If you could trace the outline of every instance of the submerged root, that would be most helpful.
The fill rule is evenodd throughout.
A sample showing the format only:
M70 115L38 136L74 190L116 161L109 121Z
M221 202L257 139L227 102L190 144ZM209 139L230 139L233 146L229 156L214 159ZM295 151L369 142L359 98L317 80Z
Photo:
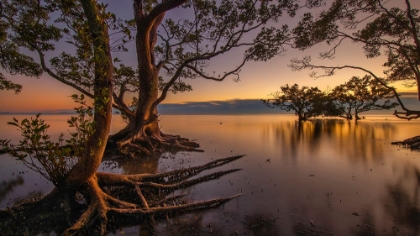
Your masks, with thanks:
M412 149L420 149L420 136L414 136L414 137L401 141L393 142L390 144L396 145L400 145L407 148Z
M84 201L77 201L85 207L77 210L71 210L72 214L70 222L66 220L60 223L67 222L67 228L61 231L65 235L105 235L106 233L124 225L134 225L147 222L150 227L149 232L154 233L155 218L166 218L168 215L216 207L240 195L197 202L190 202L185 199L183 194L177 194L173 191L180 189L184 189L190 186L219 178L224 175L240 170L234 169L220 171L194 178L202 171L212 169L216 167L221 166L238 159L243 156L235 156L213 161L202 165L164 173L150 174L122 175L98 172L85 183L78 192L83 195ZM0 215L4 217L9 218L17 212L22 212L22 208L14 208ZM57 208L65 215L66 207L62 207L63 203L60 203L61 207ZM40 232L36 228L35 231L24 232L27 234L35 234ZM33 219L37 219L35 215L30 215ZM4 225L0 224L0 231ZM58 207L52 207L53 210Z

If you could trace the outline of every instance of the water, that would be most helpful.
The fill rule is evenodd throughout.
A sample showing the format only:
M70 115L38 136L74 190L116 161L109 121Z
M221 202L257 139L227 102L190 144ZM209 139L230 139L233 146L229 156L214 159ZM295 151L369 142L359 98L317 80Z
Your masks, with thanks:
M329 119L307 122L299 126L294 116L284 115L249 115L227 116L221 115L209 116L166 115L161 117L162 132L170 134L176 134L198 141L205 153L191 153L165 154L159 159L150 159L140 163L127 161L103 164L99 170L127 174L146 172L159 172L202 164L215 159L237 154L246 154L244 158L214 170L203 173L232 168L242 168L241 171L184 190L189 200L196 201L231 196L241 192L245 194L218 208L191 214L176 216L167 222L159 222L158 232L162 235L238 235L341 235L420 235L420 153L391 145L390 142L400 140L420 134L418 121L403 121L384 116L370 116L358 123ZM11 183L7 189L4 184L0 184L0 208L10 207L18 198L48 193L53 188L50 183L6 154L0 157L0 181ZM45 119L51 124L51 133L55 138L62 132L66 133L66 115L45 115ZM19 139L14 127L5 125L13 116L3 115L0 119L0 138ZM138 235L142 227L134 226L120 229L114 234ZM125 126L119 117L115 117L112 126L112 133ZM25 116L14 116L21 119Z

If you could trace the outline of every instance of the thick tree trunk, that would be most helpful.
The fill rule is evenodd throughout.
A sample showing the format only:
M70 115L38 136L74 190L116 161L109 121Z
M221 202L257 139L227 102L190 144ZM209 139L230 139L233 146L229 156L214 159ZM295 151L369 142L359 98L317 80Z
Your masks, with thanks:
M193 167L157 174L120 175L109 173L100 173L96 172L102 160L110 129L112 113L112 85L113 67L109 44L108 28L101 17L96 0L80 0L89 26L89 33L93 40L95 71L94 96L94 118L95 130L85 145L85 150L80 160L70 171L62 188L52 193L51 198L45 199L46 203L55 198L57 205L50 212L59 211L68 216L66 222L60 222L60 227L67 222L71 227L64 230L63 235L106 235L108 226L112 223L107 220L111 216L114 222L128 223L127 219L135 220L131 225L142 219L149 218L152 222L154 216L162 216L167 217L169 213L205 209L218 206L240 195L193 203L187 203L181 198L185 195L174 195L175 190L183 189L202 182L217 179L227 174L235 172L241 169L234 169L212 173L195 178L190 178L202 172L228 163L238 159L243 156L234 156L209 162L205 165ZM133 141L139 141L143 140L149 143L153 140L169 142L173 142L174 146L185 147L185 140L174 136L162 135L159 129L157 118L156 100L158 95L158 86L157 72L151 56L151 50L144 50L150 46L144 37L149 35L149 28L143 28L138 26L137 50L140 58L145 59L139 61L140 78L139 107L134 118L125 129L127 135L125 140L128 145ZM21 212L25 210L23 206L14 208L8 212L0 212L0 218L8 218L7 223L0 222L0 231L3 225L10 226L9 222L20 223L26 218ZM185 1L165 1L159 6L173 8ZM81 206L83 210L77 210L71 214L71 203ZM141 1L135 0L135 6L141 7ZM83 199L76 200L75 194L82 195ZM42 218L46 216L41 213L41 217L31 217L30 219ZM15 215L22 215L21 219L16 220ZM64 195L65 201L59 200ZM126 136L121 132L120 137ZM22 226L17 228L24 231ZM135 17L137 21L141 15ZM76 214L77 220L73 221ZM125 194L120 194L122 190ZM35 232L30 234L39 234Z
M186 139L183 139L178 136L163 135L159 128L157 106L159 91L158 85L159 81L158 76L159 72L155 62L154 53L154 48L157 36L157 28L164 16L164 12L157 15L152 19L147 15L143 14L141 6L141 1L136 0L134 3L134 10L137 29L136 38L136 49L138 64L139 75L138 80L139 84L137 109L134 115L129 116L129 122L127 126L117 133L111 136L110 141L111 147L116 146L121 154L134 158L140 156L148 156L161 153L163 151L168 151L167 148L174 149L200 151L196 149L199 145ZM172 7L181 4L186 1L179 0L173 2L174 6L167 6Z
M81 159L72 169L69 173L65 185L67 189L78 189L80 185L86 183L96 172L102 160L108 137L110 131L110 127L112 115L112 85L113 67L109 43L109 39L107 27L105 23L99 19L99 12L96 1L90 0L83 0L81 1L89 26L90 36L94 39L93 41L95 64L95 73L94 92L95 98L94 105L95 111L94 116L95 130L86 144L85 151Z
M135 112L135 116L128 119L129 123L126 127L111 137L111 141L116 144L117 147L122 154L131 156L132 157L139 155L150 155L157 149L159 149L156 144L162 143L162 138L157 117L157 108L153 107L153 103L158 99L158 71L154 64L153 59L152 45L155 43L150 38L152 27L145 17L140 14L136 16L137 25L136 48L138 63L138 68L140 72L138 78L140 86L139 85L137 110Z

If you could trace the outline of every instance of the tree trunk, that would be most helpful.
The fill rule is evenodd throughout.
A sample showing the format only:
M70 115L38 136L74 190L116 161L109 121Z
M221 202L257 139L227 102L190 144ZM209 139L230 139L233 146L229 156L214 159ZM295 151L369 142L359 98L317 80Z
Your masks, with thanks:
M94 39L93 41L95 64L95 73L94 92L95 98L94 105L95 111L94 115L95 131L86 144L85 151L81 159L72 169L69 173L65 184L67 189L77 189L81 185L85 183L94 175L102 161L103 156L109 134L112 115L112 85L113 67L109 43L109 39L107 27L105 23L99 19L99 11L97 7L96 1L90 0L82 0L81 2L89 25L90 36Z
M141 1L135 1L134 8L137 32L136 35L136 49L138 64L139 75L138 79L139 85L137 109L133 117L129 117L129 124L123 129L111 137L111 146L116 145L120 153L133 158L139 156L149 156L164 151L165 148L175 148L184 150L201 151L196 149L199 145L186 139L182 139L178 136L163 135L159 128L157 106L156 101L158 100L159 92L158 84L159 82L158 76L159 72L155 62L154 53L154 48L157 37L157 29L164 16L164 12L151 19L149 15L142 14ZM175 5L180 5L183 1L179 0Z
M188 151L203 151L198 149L199 145L196 143L174 135L167 135L162 133L159 126L157 107L153 105L158 98L158 76L156 68L138 63L142 66L140 71L142 71L139 76L140 86L138 97L139 97L136 112L134 117L129 117L127 126L115 134L111 136L109 146L112 148L117 148L119 153L126 157L134 158L141 157L148 157L160 154L165 151L185 150Z
M158 70L154 64L153 51L153 46L155 42L150 37L153 28L148 19L139 12L136 15L137 28L136 41L136 49L138 64L139 75L138 79L139 83L138 102L134 117L129 117L129 122L127 126L116 134L112 136L111 140L115 143L122 154L129 155L133 157L139 154L143 154L150 155L157 148L152 142L158 143L162 142L162 138L157 117L157 108L153 107L153 103L158 99ZM135 5L135 10L140 11Z
M67 217L67 222L60 222L60 229L62 224L68 223L72 226L64 231L62 235L105 235L108 231L107 226L113 223L127 223L131 225L148 218L154 223L154 216L167 216L176 212L180 212L205 209L218 206L240 195L192 203L177 202L183 195L174 195L175 190L180 190L202 182L217 179L227 174L235 172L241 169L234 169L208 174L195 178L191 178L203 171L218 167L238 159L243 156L234 156L212 161L204 165L172 171L166 173L152 174L121 175L109 173L98 173L97 170L102 161L109 134L112 115L112 86L113 66L109 44L109 38L107 26L101 16L96 0L80 0L88 23L90 36L93 40L95 72L94 91L94 118L95 130L86 143L84 152L80 160L70 171L66 178L62 188L56 190L47 198L41 201L50 203L53 199L55 204L54 211L48 209L50 214L58 211ZM136 113L135 117L125 129L132 138L140 137L145 139L152 138L159 139L162 135L159 129L155 102L158 95L158 82L157 71L151 60L139 61L140 77L139 108ZM26 216L12 211L22 212L23 207L18 206L11 211L0 216L11 220L5 223L10 226L9 222L20 224ZM75 192L82 195L85 203L76 202ZM138 43L138 50L150 56L150 51L143 51L143 42ZM72 214L71 203L77 204L82 207ZM178 137L175 141L175 146L184 146L183 140ZM143 32L140 27L138 36L149 35L147 30ZM129 196L120 196L119 191L128 190ZM109 215L113 218L113 222L108 222ZM79 218L74 223L73 220L75 215ZM45 219L45 214L40 213L41 218ZM15 216L23 216L17 221ZM40 217L29 217L32 220ZM23 231L27 231L23 227L19 227ZM66 200L60 200L64 196ZM34 228L39 229L38 224ZM183 3L181 0L175 2ZM36 235L40 233L30 233Z

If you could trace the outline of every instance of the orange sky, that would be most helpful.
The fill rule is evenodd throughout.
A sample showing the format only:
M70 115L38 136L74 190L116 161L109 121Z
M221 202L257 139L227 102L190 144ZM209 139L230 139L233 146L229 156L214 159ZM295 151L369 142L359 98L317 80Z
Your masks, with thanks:
M288 66L291 58L299 58L305 55L310 55L316 59L317 54L323 48L317 47L304 52L290 49L284 56L274 58L267 62L249 62L241 72L241 82L234 82L229 78L222 82L208 81L201 79L189 80L193 86L193 92L169 94L164 103L179 103L197 101L208 101L238 99L253 99L270 98L269 94L278 90L281 85L297 83L302 86L318 86L322 91L345 82L354 75L363 76L361 72L349 69L338 72L335 76L316 79L308 77L309 71L293 72ZM0 112L45 111L49 110L72 109L75 105L69 96L78 92L73 89L56 81L47 75L43 75L40 79L13 76L12 80L24 86L22 92L17 95L10 91L1 91ZM345 64L365 67L380 75L383 70L381 66L384 61L384 58L366 59L360 46L349 42L339 48L336 59L322 63L329 65L341 65ZM213 59L210 63L209 70L223 71L239 63L242 56L232 53ZM131 48L127 53L121 55L135 62L135 49ZM399 91L415 90L406 88L400 85L396 85ZM413 7L420 8L420 2L413 3Z
M185 93L172 94L170 93L164 103L179 103L197 101L206 101L240 99L255 99L268 98L271 93L279 89L280 85L297 83L302 86L316 86L323 90L330 88L343 83L354 75L362 76L365 74L358 71L348 69L340 71L334 76L315 79L308 76L309 71L293 72L288 66L291 58L314 54L316 47L312 51L304 52L289 50L285 56L279 57L267 62L251 62L241 71L241 81L235 82L230 79L221 82L209 81L202 79L191 80L193 91ZM49 110L72 109L75 105L69 95L79 92L59 82L46 75L39 79L14 76L12 80L24 85L22 92L16 95L11 91L1 91L2 97L0 100L0 112L45 111ZM336 59L327 64L334 65L350 64L363 66L377 73L381 73L383 69L381 66L382 61L381 58L373 59L366 59L360 49L354 45L349 45L353 47L342 47ZM406 91L411 90L400 85L397 85L399 91ZM219 60L221 64L215 66L222 66L223 60Z

